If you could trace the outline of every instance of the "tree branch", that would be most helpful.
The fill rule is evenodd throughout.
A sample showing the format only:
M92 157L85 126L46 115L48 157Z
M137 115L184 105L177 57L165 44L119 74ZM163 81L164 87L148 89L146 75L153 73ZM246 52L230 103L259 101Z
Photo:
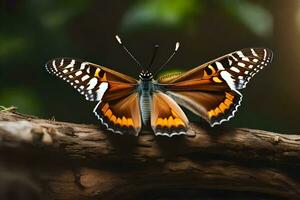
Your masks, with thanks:
M31 192L30 195L36 195L39 199L45 192L50 198L61 199L110 199L147 197L160 198L170 198L174 197L191 198L206 195L217 195L216 191L222 191L221 195L239 195L244 197L259 196L272 199L276 197L282 198L297 199L300 194L300 186L298 170L300 163L300 136L279 134L265 131L242 128L238 129L228 128L210 128L192 124L187 136L168 137L156 137L150 132L145 131L138 137L117 135L101 130L100 126L60 122L42 119L13 112L0 112L0 152L2 167L0 178L8 174L20 174L21 180Z

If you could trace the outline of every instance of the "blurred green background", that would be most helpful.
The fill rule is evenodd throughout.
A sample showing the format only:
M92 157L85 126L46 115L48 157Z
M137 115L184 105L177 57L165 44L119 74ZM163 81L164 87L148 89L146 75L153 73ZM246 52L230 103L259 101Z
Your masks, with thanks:
M277 0L226 0L222 1L210 0L122 0L117 1L75 0L56 1L52 0L0 0L0 105L8 107L14 105L21 112L58 120L87 123L98 123L91 111L96 103L86 101L82 96L64 82L46 72L44 65L49 59L56 57L69 57L80 58L109 67L137 78L138 73L136 66L118 45L114 38L114 34L120 34L123 40L141 62L145 64L149 62L154 44L159 44L160 48L155 64L159 65L164 61L174 48L175 41L181 41L181 47L179 53L166 68L185 70L199 65L224 54L247 47L268 47L274 51L274 59L272 65L255 76L243 92L244 99L238 113L227 125L233 126L254 128L286 133L295 133L299 131L300 97L299 87L300 83L300 0L281 1Z

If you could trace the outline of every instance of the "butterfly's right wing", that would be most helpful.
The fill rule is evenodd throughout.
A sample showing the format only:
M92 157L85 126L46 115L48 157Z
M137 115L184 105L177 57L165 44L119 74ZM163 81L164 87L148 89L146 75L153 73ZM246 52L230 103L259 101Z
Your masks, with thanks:
M139 94L136 92L124 97L109 101L102 101L98 103L93 112L98 118L107 128L109 130L116 133L123 134L125 133L137 136L141 129L142 124L141 121L141 116L139 104Z
M55 75L69 83L90 101L100 101L94 109L94 113L107 128L111 131L122 134L125 133L136 135L141 131L141 117L139 105L139 96L136 90L138 84L137 80L128 76L99 65L68 58L58 58L50 61L45 65L48 72Z
M103 99L107 100L111 100L120 98L128 95L136 89L137 85L137 80L129 76L120 73L105 67L94 64L89 62L76 60L71 58L56 58L58 59L53 59L46 63L46 67L47 71L51 74L53 74L64 80L80 92L80 94L84 95L87 100L92 101L99 101Z

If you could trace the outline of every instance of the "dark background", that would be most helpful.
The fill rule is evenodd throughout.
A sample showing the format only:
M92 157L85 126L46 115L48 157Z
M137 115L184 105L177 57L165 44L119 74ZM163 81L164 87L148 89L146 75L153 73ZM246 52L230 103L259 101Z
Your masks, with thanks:
M185 70L235 50L250 47L268 47L274 51L274 59L272 65L255 76L243 92L244 99L238 113L227 125L239 127L245 127L261 129L285 133L296 133L299 129L300 97L299 89L300 57L300 1L292 0L287 1L273 0L228 0L220 1L204 0L200 1L192 0L121 0L117 1L75 0L56 1L50 0L2 0L0 6L0 105L5 107L14 106L21 112L58 120L86 123L98 123L91 111L95 103L85 101L84 97L79 94L64 82L46 72L44 65L49 59L56 57L71 57L84 59L114 69L137 78L138 72L137 67L117 44L114 35L119 34L128 47L143 64L147 64L150 59L154 44L159 44L160 48L155 64L160 65L173 50L176 41L181 41L181 47L179 52L166 69Z

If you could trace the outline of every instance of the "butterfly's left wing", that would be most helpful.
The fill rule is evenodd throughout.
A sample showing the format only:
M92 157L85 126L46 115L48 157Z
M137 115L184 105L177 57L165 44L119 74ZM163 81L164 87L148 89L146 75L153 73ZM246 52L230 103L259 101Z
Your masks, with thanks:
M192 69L185 73L168 79L158 79L158 86L163 88L169 96L175 99L177 103L187 108L207 121L213 126L228 120L233 117L242 99L242 95L238 90L245 88L250 79L261 69L268 65L272 59L272 53L269 49L257 48L249 48L231 53Z

